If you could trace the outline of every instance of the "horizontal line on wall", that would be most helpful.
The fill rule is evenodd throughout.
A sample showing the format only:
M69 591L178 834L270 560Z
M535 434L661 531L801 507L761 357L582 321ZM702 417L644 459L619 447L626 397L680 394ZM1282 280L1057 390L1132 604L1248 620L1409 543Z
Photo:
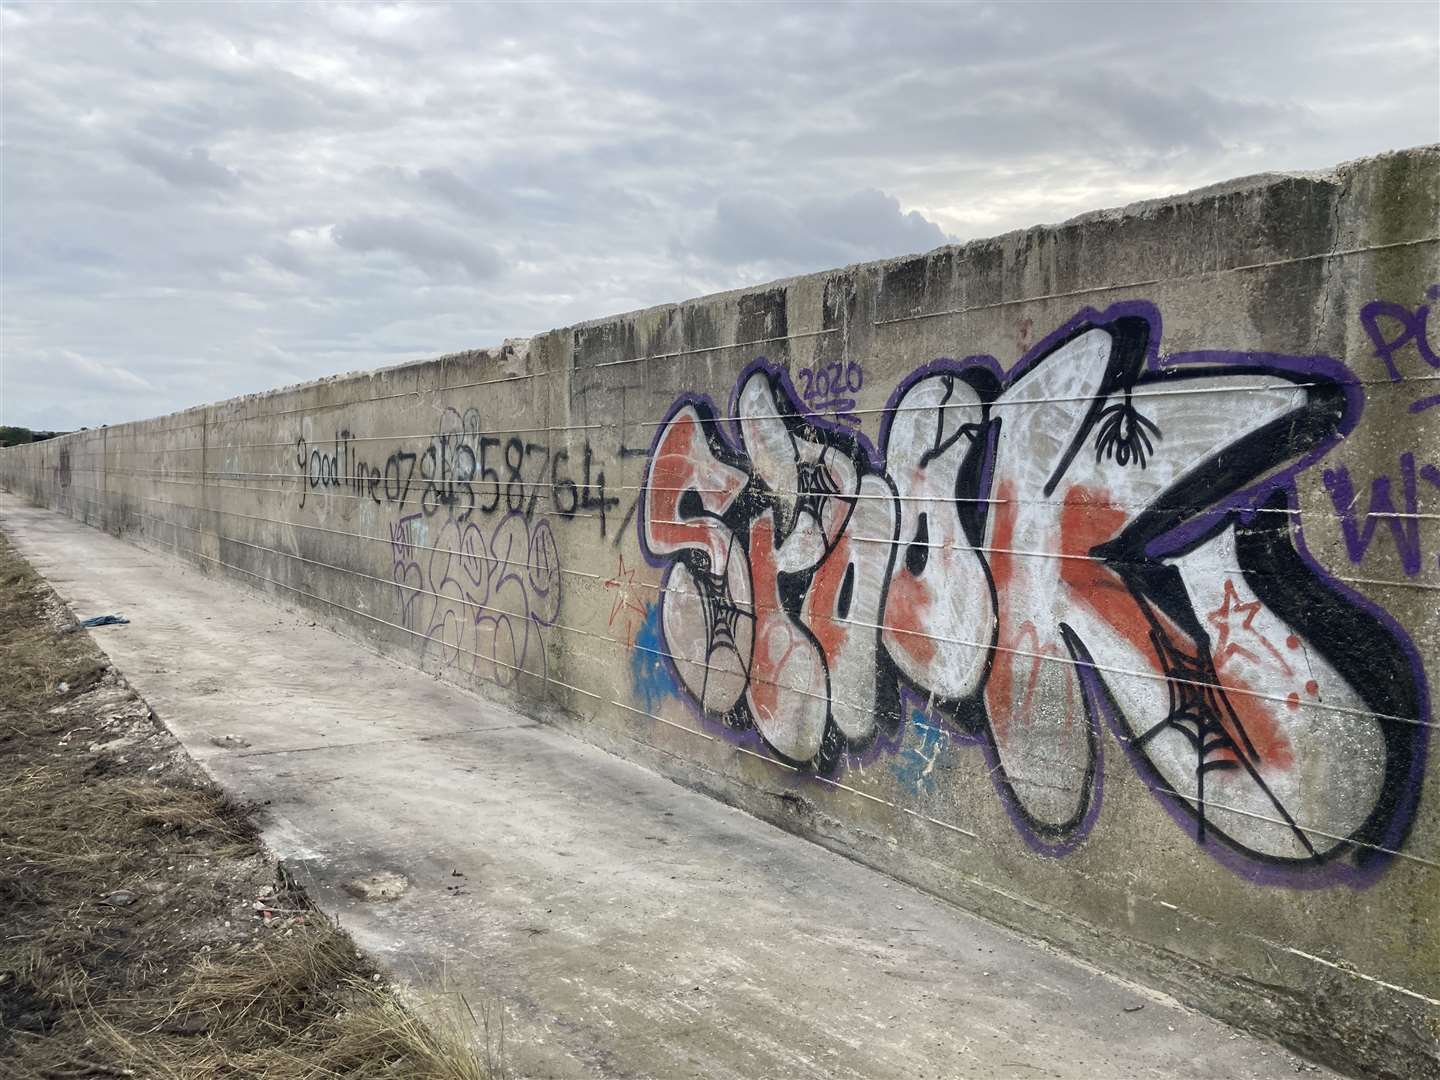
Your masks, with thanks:
M1375 977L1248 931L1232 930L1235 934L1306 961L1315 963L1348 976L1433 1005L1440 1005L1440 1001L1405 987ZM1049 914L1053 914L1040 904L1009 892L991 883L962 872L959 876L971 885L1026 907ZM1198 922L1212 930L1216 929L1212 921L1179 906L1161 900L1157 897L1137 895L1137 899ZM977 840L977 835L956 825L906 807L896 807L906 815ZM630 712L644 715L709 742L715 742L714 737L695 729L684 726L616 701L608 702ZM783 771L793 775L793 768L778 760L727 743L734 750L758 758ZM213 562L249 576L261 577L238 567L233 567L197 552L190 552L203 560ZM360 642L363 646L380 655L385 655L368 643ZM271 582L282 588L304 593L280 582ZM571 687L582 694L599 699L597 695ZM525 672L538 680L543 677L532 672ZM1407 857L1405 852L1394 852L1401 857ZM365 612L355 612L370 618ZM558 685L565 685L556 680L552 680Z
M1372 844L1357 841L1313 827L1299 824L1245 809L1181 793L1166 787L1158 787L1154 790L1200 807L1219 809L1246 817L1284 825L1333 840L1404 858L1428 866L1440 869L1440 862L1405 852L1396 851Z
M1180 679L1164 674L1095 663L1077 664L1067 656L1060 656L991 643L931 633L919 630L904 630L899 632L912 636L950 644L956 644L980 650L991 650L1053 663L1060 663L1078 668L1087 667L1096 671L1171 684L1192 686L1202 689L1218 689L1228 696L1233 695L1284 704L1288 704L1288 699L1279 695L1226 685L1222 682L1214 683L1198 680ZM1316 701L1304 703L1304 708L1326 711L1344 715L1350 715L1372 720L1387 720L1431 728L1440 726L1437 722L1390 714L1386 714ZM884 625L848 618L835 618L834 622L880 631L887 629ZM134 511L129 512L173 527L204 534L204 530ZM338 572L354 574L365 577L374 577L362 572L334 564L320 564ZM685 658L684 662L715 671L710 665ZM263 548L285 557L300 558L276 548ZM473 558L484 558L447 549L434 549ZM815 697L820 696L796 687L786 687L800 693ZM361 539L380 540L381 538L346 533ZM385 540L395 546L419 547L419 545L396 545L394 541ZM669 655L658 651L636 647L660 655ZM86 500L99 507L104 505L95 500ZM663 594L666 590L657 586L656 591ZM193 507L200 513L205 511ZM225 513L234 513L229 511L219 511Z
M217 481L219 486L229 482L255 478L300 480L303 484L296 489L239 485L229 489L285 493L309 499L352 498L377 502L370 494L330 490L336 486L353 486L348 482L369 483L376 478L368 474L326 474L328 480L336 483L308 484L308 474L295 471L281 472L248 472L229 470L133 469L123 470L72 466L72 472L89 472L108 476L137 477L193 486L206 486L206 481ZM868 495L857 491L851 494L836 493L832 497L838 501L866 500L936 504L947 503L972 505L1055 506L1062 507L1075 505L1062 500L982 498L954 496L908 496L893 494ZM642 492L678 492L693 491L697 494L728 494L727 489L711 489L692 486L670 487L605 482L606 491ZM473 475L469 479L410 477L409 487L434 484L450 490L464 484L476 486L495 483ZM1440 513L1366 511L1366 518L1416 520L1440 520ZM530 489L572 488L578 491L587 487L582 482L559 483L524 479L499 483L501 490L513 482ZM1298 507L1245 507L1245 514L1274 514L1297 517L1303 513ZM1144 511L1153 503L1121 503L1112 501L1101 504L1077 504L1088 507ZM682 522L668 521L664 524L704 524L708 527L720 527L724 524L708 518L697 518ZM1191 506L1198 516L1212 511L1213 502ZM802 492L771 492L785 498L798 499ZM577 511L566 518L598 518L596 514L582 514ZM498 512L498 506L482 512ZM921 546L942 547L947 545L934 544ZM376 484L385 481L382 475Z
M352 433L340 443L354 443L473 438L536 433L663 427L671 421L621 419L605 423L514 427L479 430L440 431L363 436ZM334 432L277 441L238 443L207 443L178 447L104 448L105 455L121 455L214 452L260 448L294 448L303 437L312 449L323 450L335 442ZM1131 400L1162 397L1246 393L1289 393L1333 384L1286 381L1274 384L1250 384L1159 389L1147 384L1130 389ZM845 410L844 416L892 415L913 412L927 413L959 409L981 411L981 403L961 401L909 407L891 406ZM753 414L745 417L724 415L705 419L704 424L776 419L810 420L833 424L834 413L814 414L802 413ZM982 406L991 410L1026 405L1057 404L1087 404L1117 396L1112 394L1101 400L1093 397L1051 397L990 401ZM1418 375L1396 382L1391 379L1360 381L1344 384L1372 387L1401 387L1414 383L1440 381L1440 376ZM124 436L136 439L149 437L145 431ZM84 450L93 457L98 451Z
M458 653L465 653L483 661L487 661L520 673L527 674L546 683L553 683L558 686L569 689L596 700L616 705L629 711L649 716L679 730L684 731L711 742L715 741L713 737L695 729L680 725L622 703L610 700L552 677L546 672L542 674L508 664L495 658L485 656L457 645L452 645L369 613L276 580L255 572L204 554L194 549L182 548L177 542L173 542L177 553L191 554L201 559L258 579L287 590L404 632L437 644L443 649L453 650ZM1429 866L1440 866L1440 864L1428 859L1402 851L1397 851L1361 841L1354 840L1295 822L1290 822L1204 799L1204 805L1254 818L1273 822L1356 846L1378 851ZM980 839L976 834L957 826L904 807L892 801L823 776L813 775L813 779L856 795L869 801L877 803L933 823L976 840ZM798 772L793 766L772 757L732 744L731 747L734 751L752 756L791 773ZM1427 1000L1413 991L1366 976L1360 976L1370 981L1394 990ZM1049 766L1066 766L1068 763L1021 754L1016 756L1027 760L1038 761ZM1200 804L1201 800L1161 787L1156 791L1190 802ZM357 573L342 567L335 567L330 564L321 564L344 572ZM1314 959L1308 954L1300 953L1283 946L1279 946L1308 959ZM279 555L290 557L289 553L271 549L263 549ZM1274 944L1263 938L1246 934L1251 937L1269 944ZM1174 905L1163 905L1172 910L1180 910ZM617 639L605 638L616 643L623 646ZM1331 964L1339 970L1348 970ZM1349 973L1359 975L1359 973L1351 971ZM167 522L161 524L177 524ZM781 687L787 689L797 689L786 687ZM643 650L653 652L656 650Z
M1342 257L1416 245L1440 242L1440 237L1422 237L1408 240L1314 253L1306 255L1207 270L1200 270L1180 276L1150 278L1114 285L1090 286L1077 289L926 313L922 313L885 319L872 319L872 326L884 326L1030 303L1034 303L1190 281L1221 275L1273 268L1311 261Z
M336 535L391 544L400 544L418 549L466 556L471 554L463 551L424 545L416 545L386 537L379 537L343 530L331 529L292 520L278 519L217 508L200 507L156 498L152 496L137 496L124 493L114 493L118 498L135 498L185 510L191 513L220 513L295 528L320 531ZM1393 588L1407 588L1425 591L1440 591L1440 586L1418 581L1361 577L1328 572L1328 576L1335 582ZM988 547L971 549L988 553L1012 554L1027 557L1088 560L1103 562L1099 557L1077 554L1053 553ZM940 543L920 543L899 538L893 540L879 537L854 537L857 541L907 547L916 546L932 549L945 549L947 545ZM241 486L227 489L294 497L294 493L280 488ZM602 575L561 568L561 573L600 580ZM578 512L570 516L570 520L597 520L599 515ZM186 481L160 479L159 482L191 487L197 485ZM325 493L325 497L366 498L345 493ZM660 589L647 583L636 583L642 587ZM476 525L488 518L476 518ZM1408 515L1371 515L1403 517ZM506 513L519 513L507 509Z
M698 347L635 357L621 360L603 362L582 366L576 363L570 370L574 373L580 373L584 371L650 361L670 359L765 344L823 336L840 332L840 328L827 328L816 330L799 332L724 345Z
M292 520L249 515L219 508L204 507L118 492L116 497L141 499L186 510L193 513L218 512L296 528L318 529L332 534L380 541L393 544L405 542L383 537L375 537L343 530L327 529ZM1408 588L1426 591L1440 591L1440 585L1410 580L1365 578L1327 572L1331 580L1349 584L1363 584L1396 588ZM1109 566L1114 564L1101 557L1077 553L1060 553L990 547L970 547L966 549L987 553L1011 554L1027 557L1091 561ZM852 540L907 548L914 547L945 550L956 546L940 542L921 542L898 537L893 539L881 537L853 536ZM275 488L250 485L218 485L211 490L232 490L284 496L293 500L300 493L287 488ZM369 496L312 489L305 492L305 497L320 500L332 498L357 499L374 503ZM1042 500L954 500L997 504L1061 506L1066 504ZM488 515L497 514L520 513L520 510L487 510L477 506L472 512L474 524L492 520ZM655 523L688 526L700 523L711 528L725 528L724 524L704 517L681 522L660 520ZM1269 513L1299 516L1300 511L1287 508L1256 507L1246 510L1247 514ZM1370 513L1370 517L1427 519L1440 516L1431 514ZM192 481L152 477L149 481L189 487L203 486ZM599 519L599 514L578 512L562 516L567 521ZM444 551L459 555L468 554L462 551L417 545L423 550ZM901 497L907 501L935 501L924 497ZM633 486L616 485L618 490L640 490ZM1125 509L1141 509L1145 507L1120 504ZM414 513L423 513L423 508L418 501ZM1203 516L1209 510L1202 510L1195 516ZM601 575L586 574L582 576L597 578ZM396 511L405 509L391 505ZM139 475L127 472L119 475ZM566 573L581 573L577 571L562 571ZM538 487L547 485L534 484L529 486ZM872 498L866 495L855 498ZM890 496L873 496L882 499Z

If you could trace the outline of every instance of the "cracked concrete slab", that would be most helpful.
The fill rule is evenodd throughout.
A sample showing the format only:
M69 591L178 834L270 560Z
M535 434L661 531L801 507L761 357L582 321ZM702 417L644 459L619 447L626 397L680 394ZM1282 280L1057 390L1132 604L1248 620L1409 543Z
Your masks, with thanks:
M1292 1054L1059 954L547 727L369 652L299 615L168 558L4 496L0 526L80 616L121 610L132 622L96 632L100 645L199 762L234 796L266 804L265 840L373 957L422 988L440 987L504 1006L508 1065L520 1077L1277 1077L1295 1074Z

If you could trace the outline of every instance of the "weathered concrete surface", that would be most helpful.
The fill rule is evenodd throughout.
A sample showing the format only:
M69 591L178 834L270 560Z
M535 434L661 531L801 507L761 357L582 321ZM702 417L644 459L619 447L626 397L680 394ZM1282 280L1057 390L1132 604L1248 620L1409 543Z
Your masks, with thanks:
M1262 176L917 256L846 268L562 328L527 341L312 383L0 452L0 487L305 608L317 622L992 918L1358 1071L1405 1076L1440 1071L1440 773L1432 761L1440 654L1440 206L1440 147L1425 147L1307 174Z
M402 976L504 1005L509 1066L520 1076L691 1077L1293 1077L1297 1062L1288 1052L1179 1007L1169 998L1114 979L531 720L389 661L233 586L5 496L0 525L78 615L123 610L132 623L95 634L102 648L203 766L237 797L266 803L265 840L363 946ZM401 875L410 885L394 902L360 902L346 883L379 874ZM220 748L232 734L250 745Z

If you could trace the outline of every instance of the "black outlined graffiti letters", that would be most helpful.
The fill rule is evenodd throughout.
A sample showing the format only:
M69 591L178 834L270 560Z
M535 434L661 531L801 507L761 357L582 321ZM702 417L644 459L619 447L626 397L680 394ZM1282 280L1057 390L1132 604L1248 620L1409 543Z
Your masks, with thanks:
M662 570L664 650L679 682L702 715L736 733L753 732L783 761L828 773L901 723L901 694L925 702L959 735L979 740L1001 794L1027 839L1040 850L1061 854L1086 836L1100 807L1105 743L1125 754L1180 822L1221 858L1284 872L1362 873L1402 840L1413 813L1426 746L1424 675L1398 626L1310 560L1298 530L1296 477L1352 430L1364 405L1360 386L1344 366L1325 358L1214 352L1162 355L1159 311L1145 303L1082 311L1008 368L989 357L936 361L906 376L886 405L877 446L849 424L811 415L783 369L759 360L740 373L726 414L700 394L677 400L656 435L637 517L643 551Z

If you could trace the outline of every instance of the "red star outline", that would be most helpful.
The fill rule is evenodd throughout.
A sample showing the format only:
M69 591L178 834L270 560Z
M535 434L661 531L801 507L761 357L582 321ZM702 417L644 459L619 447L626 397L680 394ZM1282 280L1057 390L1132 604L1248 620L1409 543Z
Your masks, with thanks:
M1293 670L1283 656L1252 624L1263 606L1258 599L1248 602L1242 602L1232 580L1227 578L1225 582L1222 605L1207 614L1206 621L1219 630L1218 639L1212 651L1212 659L1217 672L1221 670L1232 656L1238 654L1258 665L1260 661L1258 655L1231 639L1231 617L1243 612L1245 617L1241 629L1250 631L1276 660L1286 675L1293 675Z
M613 602L608 624L612 629L615 621L623 612L625 616L625 632L627 643L633 646L635 629L634 620L637 616L641 623L648 615L644 606L635 599L636 569L626 567L622 551L619 555L619 566L615 574L604 582L604 588L616 590L616 595Z

